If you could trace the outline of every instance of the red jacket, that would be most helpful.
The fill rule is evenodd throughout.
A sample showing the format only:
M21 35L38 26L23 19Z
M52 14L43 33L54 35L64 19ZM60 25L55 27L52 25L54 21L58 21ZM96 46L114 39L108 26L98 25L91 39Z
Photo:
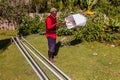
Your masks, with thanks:
M56 39L56 26L54 26L57 22L56 17L55 16L51 14L52 15L49 15L46 19L45 24L46 22L46 37L51 37L55 39Z

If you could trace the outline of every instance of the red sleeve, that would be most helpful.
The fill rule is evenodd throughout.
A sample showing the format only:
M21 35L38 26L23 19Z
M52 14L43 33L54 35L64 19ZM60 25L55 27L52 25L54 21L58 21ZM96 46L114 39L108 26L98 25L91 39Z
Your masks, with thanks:
M52 21L49 17L48 19L47 17L46 24L47 29L51 29L54 28L53 23L52 25Z

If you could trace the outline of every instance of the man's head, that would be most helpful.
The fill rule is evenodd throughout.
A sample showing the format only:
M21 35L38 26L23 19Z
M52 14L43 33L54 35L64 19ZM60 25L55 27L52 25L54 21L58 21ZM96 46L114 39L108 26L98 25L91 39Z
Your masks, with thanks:
M58 10L57 9L53 7L53 8L50 9L50 13L54 15L55 17L57 14Z

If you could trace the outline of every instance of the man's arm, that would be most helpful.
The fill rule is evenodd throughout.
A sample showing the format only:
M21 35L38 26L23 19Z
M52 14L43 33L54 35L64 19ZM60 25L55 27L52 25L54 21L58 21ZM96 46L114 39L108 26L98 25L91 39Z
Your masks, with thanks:
M53 25L51 19L49 18L47 18L46 23L47 29L54 29L55 27L54 23Z

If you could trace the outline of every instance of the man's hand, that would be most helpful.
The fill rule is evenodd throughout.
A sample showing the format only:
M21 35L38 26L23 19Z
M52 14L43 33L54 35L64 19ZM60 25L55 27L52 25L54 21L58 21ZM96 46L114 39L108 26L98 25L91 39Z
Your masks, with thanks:
M59 26L66 23L66 21L64 20L60 22L58 22L52 26Z
M64 20L60 23L65 24L67 22Z

